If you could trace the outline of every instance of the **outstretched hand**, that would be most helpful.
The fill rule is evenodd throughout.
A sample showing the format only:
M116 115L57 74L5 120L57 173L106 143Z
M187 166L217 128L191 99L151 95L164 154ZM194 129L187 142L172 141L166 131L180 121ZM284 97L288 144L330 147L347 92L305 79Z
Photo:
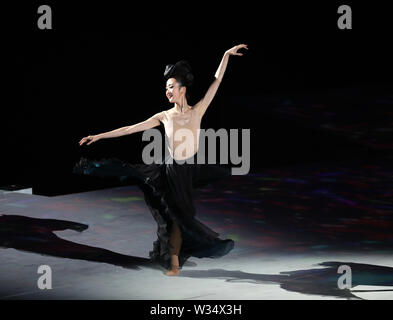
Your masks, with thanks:
M79 143L80 146L87 142L87 145L89 145L94 142L98 141L99 139L97 135L92 135L85 137L80 140Z
M226 51L227 54L232 55L242 56L244 54L242 53L238 53L238 50L243 48L248 50L248 45L244 44L240 44L240 45L235 46L232 48Z

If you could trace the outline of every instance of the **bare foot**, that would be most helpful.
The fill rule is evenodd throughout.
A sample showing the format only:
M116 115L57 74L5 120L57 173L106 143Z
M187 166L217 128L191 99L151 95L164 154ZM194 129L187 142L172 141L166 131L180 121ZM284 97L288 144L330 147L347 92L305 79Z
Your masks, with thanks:
M177 266L172 266L172 267L167 273L168 276L175 276L179 275L179 267Z

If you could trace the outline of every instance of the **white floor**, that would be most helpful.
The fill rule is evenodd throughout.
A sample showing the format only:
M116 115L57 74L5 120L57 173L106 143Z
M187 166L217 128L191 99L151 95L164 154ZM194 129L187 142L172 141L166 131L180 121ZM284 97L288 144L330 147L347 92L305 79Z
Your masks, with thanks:
M258 300L283 299L287 300L296 299L306 300L325 299L393 299L393 253L384 251L368 253L345 251L328 252L315 250L299 254L248 250L244 246L238 245L227 256L217 259L199 258L190 258L178 277L167 277L164 270L142 267L136 270L108 263L62 258L15 249L5 246L4 241L0 251L0 299L175 299L216 300L247 299ZM102 200L96 200L95 205L91 205L93 199L104 199L109 192L112 198L118 191L124 192L129 190L131 196L138 195L138 190L133 187L104 190L51 198L24 194L4 193L0 195L0 214L19 215L34 217L62 219L89 223L89 228L81 233L70 230L54 232L58 237L79 244L103 248L124 254L146 258L154 237L154 222L140 200L135 206L132 215L126 205L119 200L110 207ZM341 275L338 270L339 265L350 265L355 286L350 289L338 289L338 281ZM37 273L40 265L46 265L51 267L52 289L39 289L37 283L42 274ZM126 220L137 231L126 233L125 229L121 229ZM112 218L102 214L109 211L112 213Z

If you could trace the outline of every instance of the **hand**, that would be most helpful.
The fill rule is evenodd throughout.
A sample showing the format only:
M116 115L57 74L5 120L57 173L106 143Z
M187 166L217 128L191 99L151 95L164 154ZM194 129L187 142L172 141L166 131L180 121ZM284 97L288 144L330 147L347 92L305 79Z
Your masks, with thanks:
M237 52L238 50L243 48L248 50L248 46L245 44L242 44L235 46L232 48L226 51L226 54L233 55L242 56L243 54L244 53L239 53Z
M89 136L82 138L79 143L80 146L84 144L86 142L88 142L87 145L91 145L90 144L99 140L99 137L96 135L89 135Z

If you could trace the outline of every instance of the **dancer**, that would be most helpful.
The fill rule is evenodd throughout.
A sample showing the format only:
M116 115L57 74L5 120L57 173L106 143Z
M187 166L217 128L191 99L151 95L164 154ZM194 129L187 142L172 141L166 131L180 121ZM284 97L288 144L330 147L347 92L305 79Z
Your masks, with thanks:
M215 95L224 75L230 55L241 56L240 49L248 49L247 45L240 44L226 51L223 56L212 83L203 98L193 106L188 105L189 92L194 80L189 62L182 60L173 65L167 65L164 74L166 82L166 95L170 103L174 104L173 108L159 112L142 122L107 132L82 138L79 142L80 147L85 143L89 145L101 139L117 137L143 131L163 124L168 143L169 155L162 164L131 164L113 158L96 161L83 158L78 162L74 168L75 173L106 177L110 176L121 177L136 177L144 194L146 203L158 225L157 238L149 255L153 261L157 261L168 270L166 274L170 276L179 275L179 270L190 256L215 258L223 256L233 249L234 243L233 239L219 240L219 234L210 229L195 218L195 209L192 199L192 192L194 188L230 175L228 169L220 166L196 163L199 143L199 132L201 120Z

